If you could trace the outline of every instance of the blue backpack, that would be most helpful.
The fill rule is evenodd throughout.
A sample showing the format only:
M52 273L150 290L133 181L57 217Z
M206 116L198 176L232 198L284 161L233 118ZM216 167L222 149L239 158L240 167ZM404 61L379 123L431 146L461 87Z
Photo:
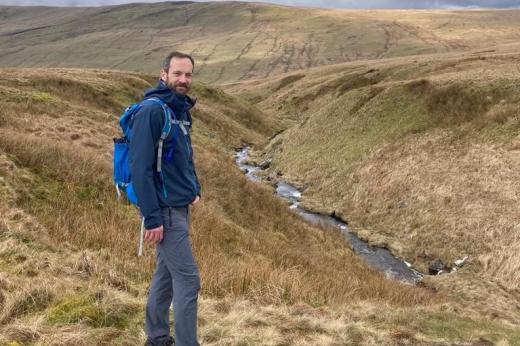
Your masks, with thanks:
M172 118L175 119L175 114L160 98L152 97L131 105L123 112L120 118L119 123L123 133L123 137L114 139L113 172L113 177L118 197L120 198L122 191L130 203L137 206L138 200L133 187L130 168L129 145L132 138L132 132L133 118L144 104L155 103L162 105L164 113L164 126L159 140L157 144L157 172L162 176L161 168L163 143L168 136L172 128ZM163 192L166 192L163 180Z

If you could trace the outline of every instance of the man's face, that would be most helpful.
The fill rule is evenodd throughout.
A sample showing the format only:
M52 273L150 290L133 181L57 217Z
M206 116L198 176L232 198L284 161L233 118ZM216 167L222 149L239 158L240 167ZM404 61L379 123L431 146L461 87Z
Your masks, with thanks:
M186 95L190 88L192 80L193 72L193 66L189 58L177 58L173 57L170 62L170 66L168 72L161 70L161 78L171 90L176 92L180 94Z

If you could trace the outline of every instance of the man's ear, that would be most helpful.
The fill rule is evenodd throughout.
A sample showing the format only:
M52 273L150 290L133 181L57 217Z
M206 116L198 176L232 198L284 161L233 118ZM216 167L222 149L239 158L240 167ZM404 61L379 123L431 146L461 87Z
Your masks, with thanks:
M168 75L166 71L163 69L161 69L160 74L160 78L162 81L166 81L167 79L167 75Z

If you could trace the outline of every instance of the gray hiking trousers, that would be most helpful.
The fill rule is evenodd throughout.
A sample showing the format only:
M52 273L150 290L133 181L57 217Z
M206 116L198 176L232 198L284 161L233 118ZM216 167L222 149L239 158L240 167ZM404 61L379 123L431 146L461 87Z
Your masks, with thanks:
M198 292L200 288L200 281L198 268L192 253L191 243L189 237L189 206L178 208L163 208L161 212L163 219L164 236L162 242L156 246L157 254L156 268L149 291L148 301L147 302L145 327L149 342L154 345L161 345L170 338L169 318L169 309L173 299L175 346L199 346L197 339L197 306Z

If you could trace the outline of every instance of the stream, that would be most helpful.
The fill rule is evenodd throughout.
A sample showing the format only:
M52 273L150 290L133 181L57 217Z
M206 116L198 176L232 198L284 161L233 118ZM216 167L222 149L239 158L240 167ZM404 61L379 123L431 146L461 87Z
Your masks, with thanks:
M353 233L345 222L331 216L312 212L305 209L299 206L299 201L302 195L300 191L286 182L281 181L276 184L276 194L290 203L290 208L309 223L331 227L339 229L346 240L352 248L354 252L372 267L384 273L387 277L407 283L411 284L415 284L422 280L423 274L413 269L410 264L394 256L388 249L378 247L370 246L367 242L362 240ZM236 153L235 158L237 164L250 180L261 184L262 179L255 174L262 168L245 163L249 155L249 148L245 147Z

